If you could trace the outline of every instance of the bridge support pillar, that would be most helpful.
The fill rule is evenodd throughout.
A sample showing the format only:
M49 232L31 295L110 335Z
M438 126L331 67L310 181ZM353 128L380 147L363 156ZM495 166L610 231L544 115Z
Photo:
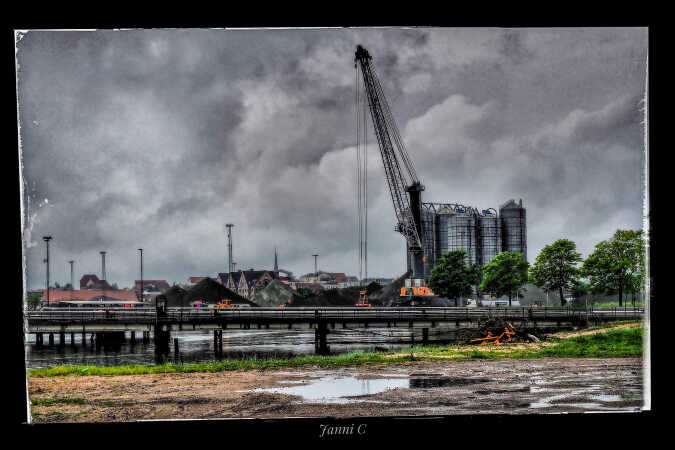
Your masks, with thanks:
M143 331L142 334L142 340L144 344L147 344L149 342L150 336L148 335L150 335L149 331Z
M219 330L214 330L214 353L217 355L222 355L223 351L222 329L217 329Z
M169 348L170 332L169 330L162 330L160 326L156 326L154 330L154 334L155 350L156 353L168 353Z
M43 333L36 333L36 345L38 346L42 346L43 344Z
M65 332L64 334L63 332L59 334L59 347L61 347L65 345Z
M329 354L329 347L327 343L327 336L329 332L328 328L327 323L323 322L318 322L315 331L315 352L318 354Z
M82 332L82 344L85 348L87 343L86 340L86 333L84 332Z
M136 342L136 333L135 331L131 331L130 334L130 340L131 344L135 344Z
M49 346L53 346L54 344L54 335L53 333L49 333L48 340Z
M75 333L70 333L70 342L71 346L74 346L75 344Z
M422 341L423 345L426 345L428 342L429 329L427 328L423 328L422 331Z

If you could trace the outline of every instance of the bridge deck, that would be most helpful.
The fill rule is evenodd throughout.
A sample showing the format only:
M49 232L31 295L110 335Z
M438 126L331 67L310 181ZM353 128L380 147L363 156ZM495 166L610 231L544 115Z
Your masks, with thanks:
M575 309L571 308L534 308L526 307L492 308L423 307L407 308L359 307L312 307L306 308L256 308L232 309L168 308L164 314L158 314L155 308L110 308L106 309L76 308L54 308L25 312L28 332L48 332L52 329L102 331L117 329L134 330L148 330L158 326L171 329L175 326L198 328L223 328L229 325L239 325L246 327L253 325L276 328L302 325L310 327L322 323L356 326L408 327L413 326L435 327L444 323L471 322L493 318L501 318L516 322L576 322L585 320L595 322L619 320L642 320L645 309L632 307Z

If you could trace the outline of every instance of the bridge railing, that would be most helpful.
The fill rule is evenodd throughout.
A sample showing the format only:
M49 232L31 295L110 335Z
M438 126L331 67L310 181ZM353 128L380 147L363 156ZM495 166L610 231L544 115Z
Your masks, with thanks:
M571 308L493 307L427 307L400 308L382 307L324 307L320 308L302 307L291 308L251 308L233 309L167 308L165 314L158 316L155 308L53 308L24 312L29 323L106 323L121 322L150 323L158 321L183 323L228 321L276 321L280 322L319 321L358 321L365 322L470 320L494 318L517 320L563 320L572 318L593 320L598 319L602 320L641 319L645 309L638 307L575 309Z

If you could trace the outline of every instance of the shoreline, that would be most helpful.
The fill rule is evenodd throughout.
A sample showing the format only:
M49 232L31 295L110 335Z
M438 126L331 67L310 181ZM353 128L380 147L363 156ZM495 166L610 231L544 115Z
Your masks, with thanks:
M639 357L642 352L642 321L610 325L603 327L556 333L549 336L547 340L534 343L513 343L478 345L415 346L404 352L363 352L359 351L329 356L303 356L286 359L253 359L212 362L182 365L170 363L151 366L132 365L122 366L58 366L50 368L27 370L27 377L32 378L71 376L118 376L183 373L229 372L239 370L271 370L289 368L309 368L314 367L319 369L381 365L408 365L430 360L457 361L514 359L534 359L550 357Z

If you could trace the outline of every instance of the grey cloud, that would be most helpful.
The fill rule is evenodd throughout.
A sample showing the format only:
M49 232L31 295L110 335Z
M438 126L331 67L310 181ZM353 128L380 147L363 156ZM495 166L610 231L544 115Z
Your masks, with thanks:
M271 267L274 245L279 249L282 267L301 273L313 270L312 253L319 252L321 268L354 273L357 266L356 227L354 81L353 51L358 42L370 50L388 99L422 181L427 185L424 199L494 207L511 197L523 198L528 211L530 256L564 232L585 251L616 227L641 227L642 126L639 100L644 90L647 32L643 29L415 29L257 30L149 30L81 32L31 31L18 44L20 114L24 177L30 202L32 248L26 248L28 287L40 287L44 274L41 234L53 233L54 265L66 277L65 260L76 259L78 273L99 271L98 250L109 250L109 278L124 286L138 275L136 248L147 248L147 276L182 282L189 275L211 275L223 270L227 259L224 223L235 222L234 260L242 267ZM369 275L397 276L404 268L403 238L393 231L394 216L373 135L369 136ZM37 206L47 197L50 206Z

